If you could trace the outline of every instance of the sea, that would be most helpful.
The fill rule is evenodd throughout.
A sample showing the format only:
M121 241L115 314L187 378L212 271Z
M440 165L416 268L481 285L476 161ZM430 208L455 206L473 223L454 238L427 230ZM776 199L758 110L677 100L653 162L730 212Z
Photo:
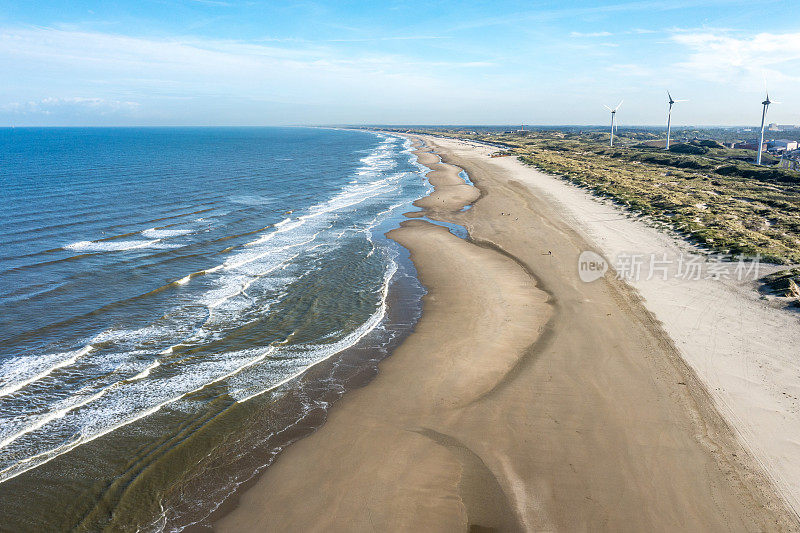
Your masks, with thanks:
M423 292L405 250L385 236L430 188L405 138L375 132L341 129L302 128L0 128L0 529L13 531L108 530L137 531L200 531L208 527L285 447L323 424L329 406L348 390L366 383L378 372L378 365L416 324Z

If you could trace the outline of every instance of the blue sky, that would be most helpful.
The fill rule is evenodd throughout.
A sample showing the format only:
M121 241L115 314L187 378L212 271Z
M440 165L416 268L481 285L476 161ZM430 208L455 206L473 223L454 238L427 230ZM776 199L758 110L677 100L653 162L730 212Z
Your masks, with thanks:
M618 117L622 125L663 123L667 90L691 101L676 105L675 124L756 124L766 78L773 99L783 102L770 108L769 121L800 124L800 8L796 0L528 1L265 2L254 0L131 0L11 1L0 3L0 125L264 125L343 123L448 124L603 124L607 119L603 106L625 100Z

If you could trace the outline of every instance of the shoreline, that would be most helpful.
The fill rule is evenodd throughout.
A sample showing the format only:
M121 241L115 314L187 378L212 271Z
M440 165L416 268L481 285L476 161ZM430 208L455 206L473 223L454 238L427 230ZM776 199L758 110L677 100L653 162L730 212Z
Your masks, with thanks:
M350 428L342 427L336 420L343 412L333 407L327 424L320 429L342 428L335 439L336 451L314 445L314 440L325 434L319 431L286 450L282 458L293 454L302 469L307 459L305 447L317 454L343 456L346 452L353 460L347 464L354 470L381 468L387 457L373 451L353 452L351 447L360 445L370 449L377 441L405 458L404 462L425 463L426 467L409 474L414 480L413 484L432 485L444 482L443 495L431 495L436 501L420 510L416 492L399 489L393 494L384 494L386 501L404 509L401 513L388 512L379 517L370 511L369 523L380 529L412 528L422 512L428 526L449 529L467 522L466 511L446 505L466 497L474 502L472 513L489 515L515 529L519 528L502 490L482 462L467 450L452 463L449 450L463 447L426 425L405 429L405 423L381 422L382 415L390 406L399 407L398 417L403 418L403 412L427 411L431 398L434 410L443 405L468 404L475 396L489 392L497 380L513 368L515 356L494 362L490 370L458 361L454 350L452 357L436 360L437 370L431 379L431 368L424 359L413 365L416 370L401 389L376 387L391 371L401 350L413 357L422 353L418 348L405 342L381 363L378 376L366 387L349 393L341 400L358 402L356 418L374 420L374 427L362 427L370 436L361 435L352 443ZM502 280L501 285L483 285L479 294L469 295L470 307L477 308L481 301L493 300L498 288L503 291L504 300L521 300L514 306L538 304L544 312L546 295L537 290L531 279L511 260L480 249L453 235L446 227L419 220L411 219L387 235L405 246L421 238L426 248L410 247L411 257L424 284L434 284L451 297L459 299L465 296L459 283L448 287L451 275L434 268L439 253L446 253L457 265L459 275L471 276L476 263L495 270L492 280ZM438 343L441 350L447 350L438 333L443 321L466 339L474 327L490 329L478 346L472 346L473 362L477 364L481 349L493 344L496 334L510 327L516 330L515 341L505 343L518 356L542 328L541 317L535 312L515 326L509 326L511 309L487 322L482 312L467 320L451 314L449 302L438 303L439 294L423 296L423 317L407 340L423 338L421 344ZM434 209L424 214L431 215L440 203L456 211L478 195L477 191L465 183L453 166L439 162L439 156L417 150L418 161L436 172L431 183ZM259 489L276 472L277 461L253 488L242 495L239 507L214 525L217 530L256 530L259 525L239 523L241 514L247 518L254 506L248 500L254 496L266 495ZM302 529L316 527L302 519L328 519L314 513L309 517L301 506L290 509L280 506L295 515L292 522L280 522L275 526ZM478 481L463 487L455 472L463 463L476 466ZM340 465L321 460L311 462L326 471L333 480ZM488 484L492 493L489 504L480 500ZM421 260L427 263L425 271L435 275L435 281L419 269ZM300 484L309 472L289 478ZM462 203L446 195L450 191L463 197ZM280 494L292 501L295 492L290 490ZM359 475L351 482L360 486ZM365 521L354 527L366 527ZM455 365L461 372L452 373ZM366 416L367 409L374 413Z
M408 248L428 293L423 299L423 315L411 335L380 365L379 374L368 386L348 393L331 410L326 425L287 449L241 499L238 507L215 524L215 529L247 531L279 526L292 529L381 529L494 527L501 530L568 529L603 526L607 529L794 529L796 521L714 409L703 388L660 327L625 285L611 280L578 286L576 250L587 244L562 218L481 154L456 154L436 139L432 177L433 193L415 204L425 210L421 216L466 227L471 239L462 241L443 228L423 220L409 220L387 234ZM465 184L454 169L465 168L477 189ZM470 210L460 210L470 198L475 202Z
M402 275L396 274L390 283L386 301L386 312L379 326L387 331L382 345L375 345L373 335L369 334L352 345L312 365L290 382L290 387L282 397L269 401L267 406L257 406L258 414L266 421L261 428L250 427L248 431L270 435L265 446L260 446L247 453L253 458L249 463L252 474L234 487L210 512L196 516L194 521L184 527L182 531L199 533L213 530L212 525L236 509L241 495L252 487L284 451L295 443L309 436L325 424L332 408L348 393L368 385L377 376L379 363L384 359L412 333L421 313L419 287L409 278L414 272L405 272L411 259L397 258ZM304 413L297 411L298 406L308 402L325 404ZM269 421L273 418L282 419L288 424L284 427L270 428ZM216 484L215 480L201 479L199 485ZM224 474L230 465L223 465Z
M250 417L264 418L260 428L249 428L247 433L264 441L245 454L235 453L242 459L247 459L248 465L243 479L234 486L222 486L228 493L220 500L216 500L214 509L203 508L200 514L192 514L193 522L165 522L165 527L176 526L187 532L203 532L213 530L213 524L237 508L241 494L249 489L284 451L288 447L312 434L325 424L331 409L346 394L369 384L378 373L378 365L412 333L421 314L421 299L425 290L418 280L408 250L394 242L389 242L397 250L393 258L394 272L386 278L381 317L348 346L312 363L294 376L287 377L284 381L241 401L236 404L252 404ZM183 488L174 505L179 508L184 493L193 490L206 491L205 485L219 485L218 480L194 479L196 486ZM230 469L230 464L208 468L209 471L218 468L224 476ZM284 422L285 426L272 427L273 418ZM271 399L271 393L284 391L277 399ZM391 221L380 223L391 227L395 222ZM401 152L411 153L408 144ZM312 404L313 408L300 408L305 404Z

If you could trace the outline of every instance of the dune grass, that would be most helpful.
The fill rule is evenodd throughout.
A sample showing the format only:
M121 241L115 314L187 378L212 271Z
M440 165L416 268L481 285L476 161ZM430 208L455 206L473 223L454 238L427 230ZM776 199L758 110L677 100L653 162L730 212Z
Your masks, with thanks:
M620 137L613 148L608 147L608 135L601 133L568 133L549 130L501 134L425 131L459 138L490 142L513 152L522 161L546 172L557 175L664 225L716 253L751 256L761 255L761 261L781 264L800 263L800 174L770 166L759 167L749 162L756 155L751 151L726 149L713 143L685 143L700 150L678 148L674 152L642 145L636 138Z

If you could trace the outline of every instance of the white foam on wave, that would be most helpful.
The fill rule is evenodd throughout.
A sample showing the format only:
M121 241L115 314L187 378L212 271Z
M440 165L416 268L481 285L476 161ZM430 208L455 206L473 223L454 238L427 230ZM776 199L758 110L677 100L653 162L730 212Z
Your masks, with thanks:
M160 366L161 362L158 360L156 360L138 374L131 378L129 381L135 381L146 378L150 375L151 371Z
M284 218L283 220L275 224L274 225L275 228L280 228L290 223L292 219L290 218Z
M295 252L288 255L281 255L281 253L313 242L320 233L317 232L305 240L276 248L268 248L264 251L243 253L237 255L222 265L227 270L237 272L222 279L219 288L208 291L204 297L203 302L209 310L209 315L205 323L211 322L215 311L223 305L239 295L245 294L248 288L261 278L287 265L299 256L301 252ZM257 262L257 268L243 271L243 267L253 264ZM266 257L270 257L273 261L263 262Z
M65 407L51 411L42 416L38 417L33 423L26 426L22 429L3 438L0 442L0 449L5 447L24 436L41 428L52 421L60 419L70 412L97 400L103 396L111 389L118 386L120 382L117 382L77 402L69 404Z
M142 248L152 247L160 243L160 239L154 239L150 240L142 240L120 241L115 240L109 241L80 241L66 245L62 248L66 250L84 252L104 252L123 251Z
M167 249L176 247L176 245L162 242L164 240L193 233L193 229L181 228L161 228L153 227L140 232L141 236L147 239L121 240L115 239L109 240L79 241L65 245L63 249L72 251L87 252L110 252L123 251L144 248L148 248Z
M313 242L320 233L316 232L308 238L302 241L291 243L280 247L268 248L264 250L251 252L246 252L237 254L222 265L225 270L235 270L270 256L274 256L282 252ZM272 266L268 266L264 273L268 272L272 270Z
M192 233L192 230L188 229L178 229L156 228L150 228L141 232L141 235L148 238L157 240L186 235Z
M52 359L57 359L57 362L41 370L26 377L19 381L5 384L0 389L0 397L8 396L16 392L30 384L48 376L58 369L66 367L75 363L79 359L90 352L94 348L91 344L80 349L70 352L57 354L53 354ZM17 372L8 367L15 366L25 366L29 365L30 357L25 357L15 360L13 363L4 365L0 369L0 375L7 375Z
M151 325L134 329L123 329L111 328L103 331L95 335L91 338L90 343L97 345L108 343L118 343L122 341L134 341L143 338L151 338L157 336L165 336L175 332L167 326L159 326Z
M96 401L123 384L127 381L134 381L145 376L159 364L150 364L146 369L128 380L124 379L100 385L99 389L91 390L95 385L89 385L82 388L75 393L54 403L47 412L34 415L30 414L8 418L0 418L0 449L5 447L24 436L40 429L49 423L63 418L69 413ZM144 355L146 351L119 353L114 352L103 355L93 361L85 364L101 368L113 369L125 375L141 366L132 359ZM66 361L60 367L68 366ZM75 363L76 357L71 362Z
M81 431L78 437L53 449L38 453L0 470L0 483L9 480L29 470L40 466L80 445L90 442L111 432L151 415L163 408L213 385L232 377L264 360L274 351L274 347L270 346L251 357L233 358L246 352L250 355L253 351L244 351L231 354L226 360L235 362L233 367L219 374L220 366L214 366L214 376L203 375L200 379L189 379L196 385L186 392L183 386L170 387L171 382L184 382L185 375L181 373L162 381L162 386L154 390L159 392L179 390L178 394L173 395L152 406L126 416L120 414L116 407L116 402L112 402L112 408L117 416L115 422L92 433L85 433ZM58 421L77 409L86 406L113 391L118 390L125 384L135 386L142 381L136 378L125 381L117 382L78 402L48 413L24 429L0 441L0 449L26 435L42 428L49 423ZM133 391L132 395L138 399L144 396ZM213 366L204 360L198 366ZM105 416L96 417L106 421ZM159 365L150 365L150 370Z

